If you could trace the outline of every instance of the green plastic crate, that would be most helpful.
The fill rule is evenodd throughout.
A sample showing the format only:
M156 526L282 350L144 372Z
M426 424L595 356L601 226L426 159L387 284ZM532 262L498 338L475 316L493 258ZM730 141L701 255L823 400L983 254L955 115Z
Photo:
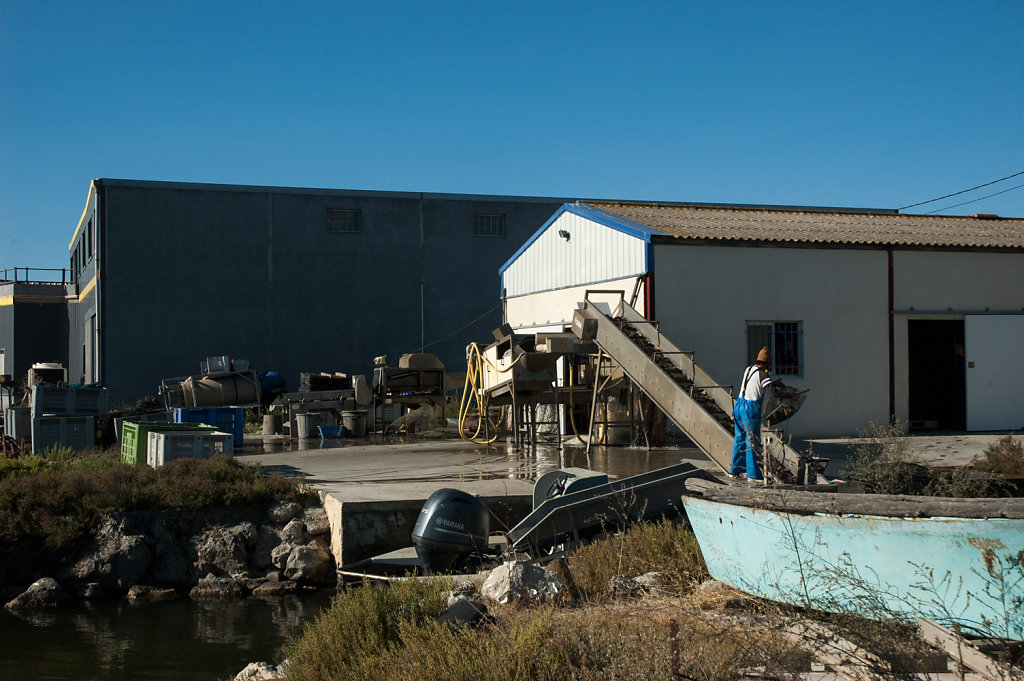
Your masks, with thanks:
M138 423L126 420L122 425L121 447L122 461L132 465L147 465L148 443L148 434L152 431L196 432L207 431L217 431L214 426L196 423L190 423L178 424L174 423L152 422Z

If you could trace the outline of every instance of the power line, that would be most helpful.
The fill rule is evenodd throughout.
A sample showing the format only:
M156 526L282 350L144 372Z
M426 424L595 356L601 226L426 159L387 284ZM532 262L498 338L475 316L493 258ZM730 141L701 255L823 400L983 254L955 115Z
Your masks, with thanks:
M423 346L424 350L432 345L436 345L442 341L445 341L458 333L464 329L472 326L478 322L484 317L503 305L499 303L490 309L489 309L474 320L463 325L448 335L430 342Z
M972 200L952 205L932 211L925 214L934 214L948 209L973 203L988 198L1024 187L1024 183L1002 191L997 192Z
M901 207L896 210L902 210L938 201L947 198L972 191L976 189L994 184L1017 176L1024 175L1024 171L1019 171L1011 175L978 185L974 187L949 194L925 201Z

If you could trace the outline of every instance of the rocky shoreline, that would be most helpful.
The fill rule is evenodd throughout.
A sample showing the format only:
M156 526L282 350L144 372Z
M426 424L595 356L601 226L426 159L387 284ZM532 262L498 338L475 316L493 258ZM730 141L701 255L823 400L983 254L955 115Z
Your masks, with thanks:
M250 596L268 597L336 586L336 567L330 548L330 524L319 497L311 494L300 501L279 501L271 504L186 511L136 511L111 514L102 521L91 541L51 574L43 574L31 551L16 552L0 574L0 600L8 610L57 607L77 602L124 598L136 604L186 596L196 600L223 600Z

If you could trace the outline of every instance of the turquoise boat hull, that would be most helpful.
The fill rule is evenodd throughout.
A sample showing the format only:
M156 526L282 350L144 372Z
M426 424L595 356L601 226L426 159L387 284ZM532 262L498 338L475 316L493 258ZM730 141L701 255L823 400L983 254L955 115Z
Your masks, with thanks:
M961 627L963 632L1024 641L1024 518L900 517L819 513L792 513L687 496L682 501L712 577L749 594L788 604L879 619L897 616L926 617L949 627Z

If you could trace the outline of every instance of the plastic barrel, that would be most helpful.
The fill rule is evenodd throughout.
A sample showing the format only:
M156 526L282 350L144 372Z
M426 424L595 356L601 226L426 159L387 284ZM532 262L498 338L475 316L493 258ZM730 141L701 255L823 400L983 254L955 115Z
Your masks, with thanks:
M301 439L306 439L314 437L320 437L317 428L319 421L319 415L315 413L300 413L294 415L296 425L297 437Z
M281 414L266 414L263 416L262 435L273 435L280 434L282 430L282 424L283 420Z
M367 411L363 410L355 410L351 411L342 411L342 425L355 437L364 437L366 434Z

